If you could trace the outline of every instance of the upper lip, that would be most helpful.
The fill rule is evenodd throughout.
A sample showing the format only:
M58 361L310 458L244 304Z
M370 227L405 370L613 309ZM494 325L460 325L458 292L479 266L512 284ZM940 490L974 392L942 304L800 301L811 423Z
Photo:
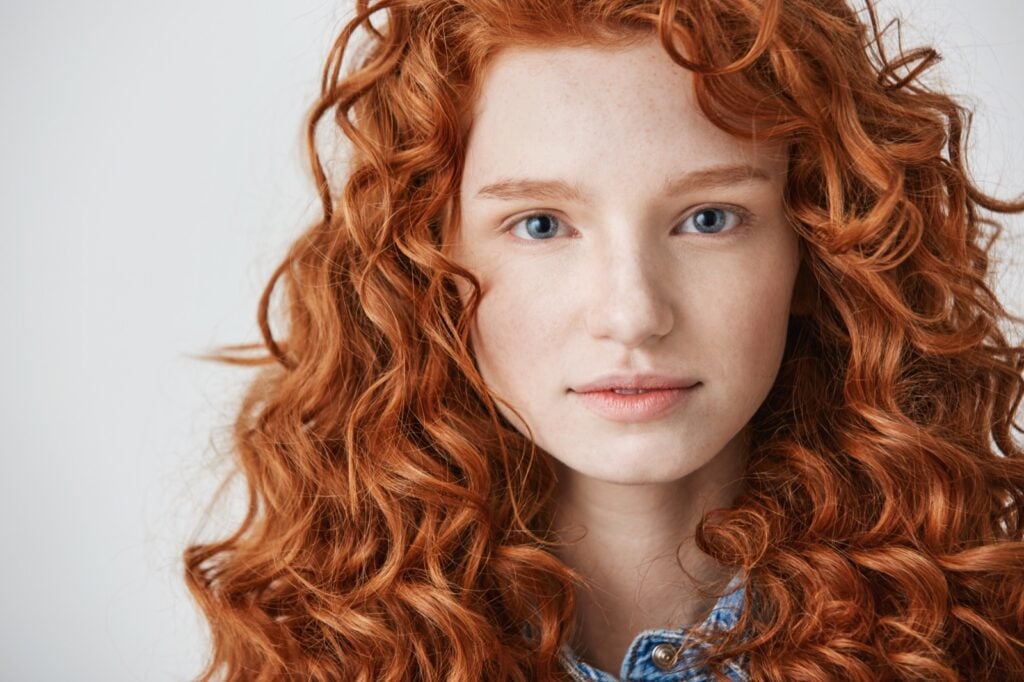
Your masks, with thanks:
M664 374L644 373L640 374L632 373L613 373L599 377L593 381L573 387L571 390L578 393L582 393L618 389L669 389L688 388L700 382L698 380L688 377L675 376Z

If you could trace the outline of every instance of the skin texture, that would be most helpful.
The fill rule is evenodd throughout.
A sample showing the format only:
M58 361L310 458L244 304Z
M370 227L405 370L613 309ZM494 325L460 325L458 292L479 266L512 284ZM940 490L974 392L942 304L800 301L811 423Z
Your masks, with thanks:
M592 580L592 589L582 591L574 646L582 659L616 674L629 643L643 629L679 626L694 621L714 600L697 595L683 571L703 580L727 580L730 576L692 545L691 531L705 510L729 504L736 494L747 440L746 424L769 392L780 366L800 258L798 237L785 219L782 199L787 167L785 150L737 140L716 128L698 109L692 94L692 76L669 59L654 37L627 48L586 47L518 48L499 52L486 74L471 133L460 191L460 222L453 256L479 279L484 293L470 338L479 369L493 392L519 409L539 446L554 459L559 476L557 527L574 543L562 551L561 558ZM587 409L572 388L612 371L661 373L701 382L679 408L657 420L628 424L605 419ZM578 187L583 195L578 201L535 193L512 200L477 196L480 188L505 178L559 180ZM766 174L767 180L733 180L717 188L687 184L665 194L665 182L689 171L735 164L754 166ZM713 207L725 212L704 213L701 225L717 233L698 232L698 213ZM526 426L504 407L503 414L525 434Z

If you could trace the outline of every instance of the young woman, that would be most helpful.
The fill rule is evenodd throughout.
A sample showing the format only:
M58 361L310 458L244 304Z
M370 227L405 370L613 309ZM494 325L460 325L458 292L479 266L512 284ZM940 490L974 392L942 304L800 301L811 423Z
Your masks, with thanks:
M223 361L266 365L249 390L234 431L238 463L249 489L249 513L234 535L186 550L186 577L212 628L213 655L202 679L427 680L1024 680L1024 454L1010 433L1024 390L1024 348L1008 340L1000 324L1015 322L989 289L988 250L999 226L978 211L1021 212L1024 204L989 198L970 182L962 154L970 113L917 78L938 55L928 48L888 58L873 7L858 15L842 0L386 0L371 8L362 1L334 47L307 133L324 215L290 250L266 289L259 311L267 358L217 354ZM337 126L352 143L350 166L341 177L328 178L313 142L319 125ZM270 293L279 281L287 287L285 334L268 324ZM370 44L344 75L343 61L360 26Z

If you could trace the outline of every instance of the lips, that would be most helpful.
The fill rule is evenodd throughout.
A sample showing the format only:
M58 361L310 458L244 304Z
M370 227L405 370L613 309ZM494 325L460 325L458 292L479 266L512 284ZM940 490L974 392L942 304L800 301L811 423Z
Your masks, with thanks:
M689 401L694 389L702 383L694 377L682 374L664 372L630 373L617 372L603 375L591 381L579 384L569 389L570 394L575 394L584 406L597 415L608 420L627 423L647 422L665 418Z
M698 383L689 387L653 389L622 393L611 389L573 393L582 404L593 413L607 420L626 423L648 422L666 418L688 402L692 394L697 390Z

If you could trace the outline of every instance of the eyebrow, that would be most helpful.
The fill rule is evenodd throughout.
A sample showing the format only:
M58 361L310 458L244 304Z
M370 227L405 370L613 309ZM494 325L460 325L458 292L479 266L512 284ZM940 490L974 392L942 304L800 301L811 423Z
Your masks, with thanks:
M533 198L582 202L586 200L586 194L578 184L571 184L561 180L543 180L524 178L505 178L484 186L477 191L476 197L503 200L511 200ZM664 184L662 190L666 197L688 191L756 182L771 182L771 174L760 168L744 164L713 166L688 172L667 180Z

